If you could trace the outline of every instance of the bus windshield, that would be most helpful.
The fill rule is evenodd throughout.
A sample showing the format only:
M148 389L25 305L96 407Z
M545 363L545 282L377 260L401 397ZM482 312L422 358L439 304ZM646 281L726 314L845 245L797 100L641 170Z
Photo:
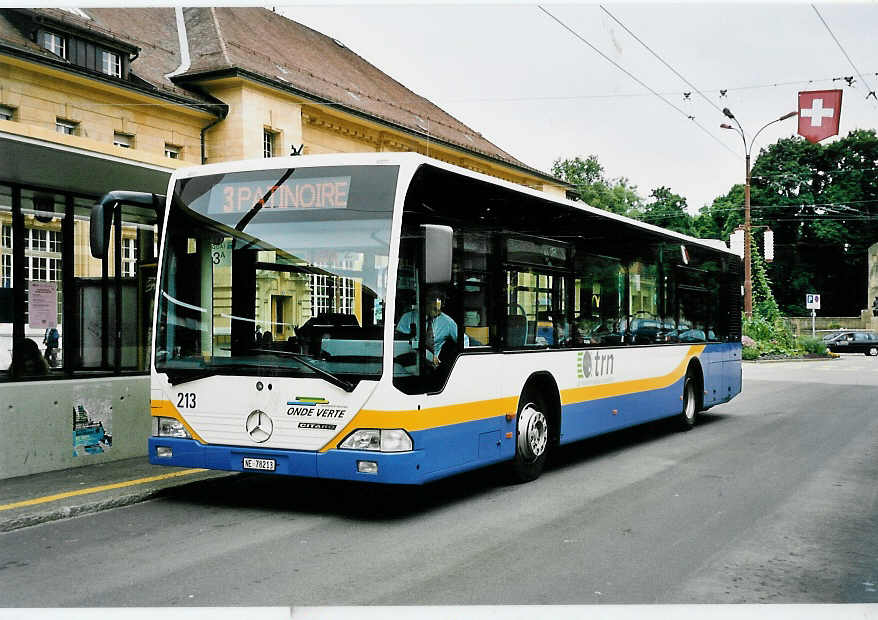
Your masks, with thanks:
M377 379L381 372L382 344L391 223L398 166L335 166L244 171L179 179L173 190L165 235L155 353L156 370L167 373L172 384L216 374L307 377L324 379L350 391L360 379Z

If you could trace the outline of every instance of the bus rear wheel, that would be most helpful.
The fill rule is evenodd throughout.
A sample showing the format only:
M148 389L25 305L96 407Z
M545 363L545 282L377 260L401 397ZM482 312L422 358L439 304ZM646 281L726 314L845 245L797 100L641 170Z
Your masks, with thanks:
M511 465L513 479L517 482L528 482L534 480L541 474L547 459L550 443L550 424L545 401L539 395L525 393L520 400L517 416L516 441L515 457Z
M677 419L680 430L687 431L694 427L698 407L698 400L697 393L698 383L691 372L687 372L683 386L683 408Z

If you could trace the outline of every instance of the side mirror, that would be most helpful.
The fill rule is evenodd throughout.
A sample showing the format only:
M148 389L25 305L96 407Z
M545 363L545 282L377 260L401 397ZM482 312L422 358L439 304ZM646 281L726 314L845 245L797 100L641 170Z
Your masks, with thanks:
M90 220L90 248L93 258L103 259L106 255L109 247L109 242L113 217L117 205L123 203L154 208L160 220L162 212L162 207L165 196L151 193L124 191L111 191L103 196L92 208Z
M424 224L420 227L424 230L425 242L425 284L442 284L451 282L452 270L453 230L450 226Z
M109 241L114 210L117 203L113 201L107 205L102 202L93 205L90 218L90 248L92 257L102 259L106 256L109 245Z

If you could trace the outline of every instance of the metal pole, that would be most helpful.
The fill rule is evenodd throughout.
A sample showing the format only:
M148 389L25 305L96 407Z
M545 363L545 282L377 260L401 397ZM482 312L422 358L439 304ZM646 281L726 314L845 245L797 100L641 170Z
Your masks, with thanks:
M796 116L798 112L791 112L764 125L753 137L749 146L743 129L734 115L727 107L722 110L725 116L734 121L738 128L737 130L744 144L746 167L744 228L745 228L744 263L744 312L747 317L752 317L752 289L751 266L751 248L750 237L751 233L750 204L751 175L750 166L750 153L756 138L765 128L774 123ZM736 129L727 124L720 124L721 129Z
M744 290L745 294L744 305L744 312L747 317L752 317L752 290L751 267L751 229L750 206L750 185L751 181L750 166L750 154L747 150L746 155L745 213L744 214L745 239L744 252Z
M815 325L816 310L812 308L811 314L812 322L812 338L816 338Z

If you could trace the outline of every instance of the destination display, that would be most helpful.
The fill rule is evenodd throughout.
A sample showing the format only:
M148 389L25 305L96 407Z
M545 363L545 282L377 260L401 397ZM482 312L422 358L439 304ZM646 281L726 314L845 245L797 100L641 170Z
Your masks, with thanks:
M347 208L351 180L350 176L288 179L279 186L273 186L263 180L218 183L211 190L208 214L236 213L247 213L259 204L263 210L284 211L314 209L342 209ZM268 200L263 202L270 192Z

